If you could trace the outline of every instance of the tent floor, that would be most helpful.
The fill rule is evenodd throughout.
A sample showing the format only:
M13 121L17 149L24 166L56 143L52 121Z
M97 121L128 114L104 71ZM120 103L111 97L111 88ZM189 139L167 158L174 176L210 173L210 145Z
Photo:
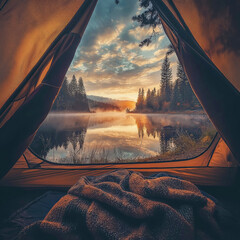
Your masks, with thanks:
M0 203L0 223L9 217L15 212L19 209L23 207L27 204L32 201L36 198L42 195L49 190L53 190L55 189L41 189L43 188L35 189L13 188L0 187L1 194ZM240 219L240 188L236 187L208 187L198 187L202 190L213 196L219 200L227 210L231 212L238 219ZM55 190L65 192L68 190L66 189L61 189L57 188Z
M15 212L26 205L30 202L39 197L49 190L53 190L51 189L43 189L39 188L35 189L29 189L9 187L0 187L1 196L0 201L0 223L9 217ZM57 189L57 191L61 191L66 192L68 191L65 189Z

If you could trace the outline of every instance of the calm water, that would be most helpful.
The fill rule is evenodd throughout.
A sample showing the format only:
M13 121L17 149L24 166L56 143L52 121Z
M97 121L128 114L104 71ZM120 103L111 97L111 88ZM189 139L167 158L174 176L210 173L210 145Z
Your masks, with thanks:
M185 114L139 114L109 113L63 114L55 113L49 115L39 130L31 146L33 151L43 158L53 162L75 164L79 163L82 164L112 162L139 161L142 159L156 157L157 155L159 160L169 156L173 159L184 157L191 157L200 153L209 143L213 136L213 128L206 116L201 114L197 115ZM182 149L185 143L186 150Z

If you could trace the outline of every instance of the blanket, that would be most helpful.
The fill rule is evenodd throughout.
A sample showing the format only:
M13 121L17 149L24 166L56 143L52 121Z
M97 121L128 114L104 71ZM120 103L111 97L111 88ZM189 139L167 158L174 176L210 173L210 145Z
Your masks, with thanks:
M137 239L188 240L195 239L199 240L222 239L228 239L224 232L230 225L234 224L224 210L208 197L203 195L199 189L193 184L187 181L174 177L167 176L155 177L145 177L141 173L124 170L118 170L101 176L95 177L88 176L80 178L78 182L70 188L67 195L61 198L53 207L47 215L44 220L36 222L27 227L19 234L18 239L24 240L33 239L49 240L62 239L73 240L96 239Z

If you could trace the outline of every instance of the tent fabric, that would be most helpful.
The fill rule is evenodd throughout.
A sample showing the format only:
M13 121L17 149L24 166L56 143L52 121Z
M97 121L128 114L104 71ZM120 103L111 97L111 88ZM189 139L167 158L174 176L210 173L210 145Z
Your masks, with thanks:
M36 0L13 1L7 3L0 13L0 21L1 35L0 43L1 59L5 60L0 65L0 87L1 91L0 130L0 149L2 162L1 163L0 177L2 177L13 165L25 150L33 138L36 131L47 115L61 86L63 80L69 66L73 58L78 45L92 13L95 7L97 0L75 0L71 1L61 0L47 1L43 3ZM18 24L18 20L21 16L21 24Z
M211 159L209 162L208 166L212 167L237 167L239 166L239 162L236 160L228 147L221 137L211 157Z
M239 108L240 104L239 81L239 46L235 41L239 42L240 30L240 23L239 18L240 4L236 0L229 2L224 1L186 0L182 1L176 0L152 0L153 5L157 9L165 31L170 40L187 75L191 85L201 103L209 117L236 158L240 161L240 150L239 146L240 126L240 113Z
M99 176L103 174L119 168L114 168L115 166L111 168L89 169L46 169L34 169L24 168L18 169L13 167L5 177L1 179L0 186L5 187L13 187L36 188L68 188L74 184L80 177L85 176ZM147 176L161 172L165 172L174 176L178 176L195 184L201 186L230 186L234 184L238 171L237 167L186 167L158 168L158 163L152 168L133 168L133 166L122 166L122 169L127 169L133 171L139 172Z
M216 66L234 86L240 92L240 83L239 79L240 71L239 67L240 55L240 48L239 44L240 36L240 17L239 13L240 9L240 2L236 0L227 1L223 0L180 0L174 0L169 2L169 6L174 8L173 4L170 5L173 1L179 13L182 16L187 27L206 54Z
M23 152L31 141L33 137L35 132L43 121L47 115L51 108L52 103L59 90L60 85L59 87L45 83L47 82L51 82L53 76L55 81L60 79L67 70L67 66L65 69L61 62L65 61L64 65L66 63L70 64L75 52L77 46L78 46L80 38L77 34L72 34L67 37L66 42L64 41L66 45L62 50L66 50L59 56L55 59L54 57L54 62L51 67L51 71L49 71L44 80L33 92L24 102L18 109L10 119L4 124L0 130L0 135L6 137L1 138L1 142L0 146L2 157L7 160L1 163L3 167L0 172L2 176L10 169L17 159L21 156ZM48 97L46 102L46 96Z
M61 0L47 0L43 1L33 0L24 0L20 1L16 0L11 0L6 3L0 13L0 28L1 32L0 45L1 58L0 71L0 87L1 91L0 108L2 107L18 86L19 86L39 60L50 45L61 32L84 2L84 0L75 0L71 1Z
M18 164L22 164L22 154L33 138L37 129L47 115L58 92L65 74L96 4L98 0L47 0L43 2L35 0L10 0L1 5L0 18L0 27L1 31L0 46L1 57L0 62L0 143L1 161L0 177L4 176L19 158ZM209 163L208 171L214 183L219 182L222 175L212 171L212 166L227 175L221 168L225 165L225 158L240 160L239 140L240 132L240 117L239 106L240 102L238 73L239 43L239 3L235 0L227 3L223 1L191 0L151 0L159 14L166 33L171 41L195 92L210 118L227 144L213 145L217 152L207 151L200 157L186 161L144 164L135 166L139 171L154 172L154 168L159 169L169 169L177 175L182 174L197 181L205 176L204 170ZM40 159L35 159L32 163L28 163L26 168L15 168L3 180L3 186L9 180L10 185L14 183L30 185L33 178L37 185L46 184L46 180L40 177L37 181L35 176L45 169L52 182L58 180L63 172L67 175L67 185L72 181L68 167L48 164ZM132 169L133 165L116 165L107 166L87 167L81 166L74 169L84 174L95 171L99 174L105 171L118 167ZM223 161L220 167L216 163L222 156ZM223 35L219 30L220 26L225 30ZM210 21L209 26L204 28L206 21ZM223 146L226 151L222 151L219 146ZM57 167L59 172L53 173ZM212 163L210 159L215 159Z

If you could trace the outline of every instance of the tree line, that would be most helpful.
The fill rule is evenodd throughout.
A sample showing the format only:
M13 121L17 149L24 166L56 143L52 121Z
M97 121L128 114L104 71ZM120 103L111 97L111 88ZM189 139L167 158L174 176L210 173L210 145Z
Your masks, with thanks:
M81 77L77 80L75 76L74 74L69 82L66 76L64 80L61 88L52 108L52 111L73 111L90 112L88 101L86 94L85 88L84 86L82 77Z
M201 109L201 106L194 94L191 88L184 71L180 63L178 63L177 70L177 78L173 84L172 79L172 70L170 66L169 56L174 52L172 45L170 45L162 65L161 74L160 85L158 90L154 89L148 89L145 96L144 89L139 89L135 112L142 112L165 111L163 112L172 111L182 111L192 109ZM143 10L137 15L132 17L132 20L138 23L140 27L148 27L152 29L152 33L140 42L139 47L149 46L152 42L162 31L158 29L162 29L162 24L158 12L153 5L150 0L139 0L139 5Z
M194 94L189 83L183 68L181 64L178 61L177 72L177 78L173 84L172 79L172 69L170 66L169 54L173 52L170 50L166 55L162 64L161 73L160 86L158 90L156 88L152 89L148 89L146 93L144 89L142 88L139 89L138 96L136 104L135 112L153 112L160 111L158 112L179 111L200 109L201 106Z

